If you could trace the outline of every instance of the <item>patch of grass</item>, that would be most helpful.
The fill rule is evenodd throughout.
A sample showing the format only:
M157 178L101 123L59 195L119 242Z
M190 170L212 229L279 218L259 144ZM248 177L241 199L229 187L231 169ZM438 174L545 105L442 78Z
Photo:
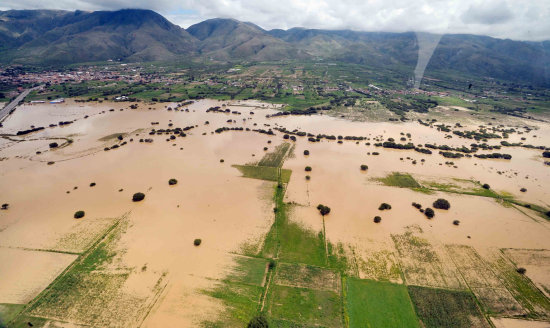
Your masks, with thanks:
M248 165L232 165L236 168L243 174L243 177L271 181L278 181L279 170L282 178L281 179L284 184L289 182L292 171L287 169L282 169L275 167L260 166Z
M392 186L404 188L420 188L422 187L410 174L397 172L392 172L392 173L383 178L376 179L381 182L387 186Z
M346 281L346 297L345 301L349 318L349 327L420 327L410 298L406 286L385 282L381 282L348 278Z
M489 327L487 322L481 313L471 293L469 292L447 290L413 286L408 286L408 290L414 305L417 314L423 326L427 328L435 327L439 328L444 327L454 328Z
M7 327L6 324L13 319L25 308L25 304L14 304L0 303L0 328L3 327Z
M330 327L342 327L341 313L342 309L340 296L334 292L273 285L269 300L269 314L275 318L286 320L300 324Z
M202 327L246 327L247 323L256 315L261 295L263 291L262 287L252 285L229 282L226 281L221 283L212 289L203 291L206 294L221 301L225 306L225 310L222 314L216 321L207 321L202 323Z
M266 268L268 261L264 259L260 258L244 257L236 257L235 260L237 264L232 270L230 274L225 278L232 282L238 282L242 283L256 285L261 287L264 281Z
M260 161L259 160L258 166L275 167L281 167L283 163L287 153L292 144L289 143L282 143L275 148L273 152L266 153Z
M33 326L34 327L44 327L48 321L47 319L43 318L25 315L24 316L20 316L16 322L12 322L9 326L7 325L3 325L1 320L0 323L0 327L2 328L6 327L13 328L27 328L31 327L27 324L30 322Z

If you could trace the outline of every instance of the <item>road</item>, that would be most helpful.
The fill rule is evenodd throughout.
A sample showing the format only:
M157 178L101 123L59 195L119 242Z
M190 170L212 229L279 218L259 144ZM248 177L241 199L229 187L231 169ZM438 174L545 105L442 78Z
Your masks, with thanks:
M0 122L1 122L10 114L12 110L16 108L17 104L18 106L21 101L23 101L26 96L32 91L40 87L33 87L35 88L28 89L22 92L17 98L0 110Z

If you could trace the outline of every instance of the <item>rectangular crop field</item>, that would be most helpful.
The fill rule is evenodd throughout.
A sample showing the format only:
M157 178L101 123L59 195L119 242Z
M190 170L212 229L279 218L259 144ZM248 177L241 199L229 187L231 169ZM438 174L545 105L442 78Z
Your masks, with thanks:
M349 326L354 328L367 327L419 327L419 323L410 298L406 286L385 282L380 282L368 280L362 280L351 278L346 280L346 298L345 300L349 317Z
M414 286L409 286L408 290L416 310L416 312L423 326L427 328L482 328L486 328L490 327L488 323L480 311L471 293L463 291L455 291Z

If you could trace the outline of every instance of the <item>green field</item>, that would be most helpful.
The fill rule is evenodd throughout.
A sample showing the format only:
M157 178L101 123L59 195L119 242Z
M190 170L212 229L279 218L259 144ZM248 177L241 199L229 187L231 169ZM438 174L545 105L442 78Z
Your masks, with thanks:
M349 327L359 328L364 327L420 327L410 298L406 286L384 282L380 282L368 280L361 280L353 278L346 279L346 296L345 300L349 317Z

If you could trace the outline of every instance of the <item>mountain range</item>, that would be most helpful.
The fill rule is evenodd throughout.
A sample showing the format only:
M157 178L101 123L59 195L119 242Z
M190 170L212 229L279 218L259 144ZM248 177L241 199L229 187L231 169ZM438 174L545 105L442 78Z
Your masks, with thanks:
M0 62L4 64L16 63L41 65L82 63L107 60L140 61L167 61L180 58L205 59L219 61L238 61L325 60L362 64L374 67L406 67L412 71L416 64L419 51L417 33L362 32L347 30L325 30L300 28L265 30L255 24L229 19L209 19L184 29L172 23L156 12L138 9L126 9L115 11L100 11L18 10L0 11ZM485 36L448 34L443 35L428 64L427 70L450 70L473 76L483 76L550 87L550 41L536 42L505 40Z

